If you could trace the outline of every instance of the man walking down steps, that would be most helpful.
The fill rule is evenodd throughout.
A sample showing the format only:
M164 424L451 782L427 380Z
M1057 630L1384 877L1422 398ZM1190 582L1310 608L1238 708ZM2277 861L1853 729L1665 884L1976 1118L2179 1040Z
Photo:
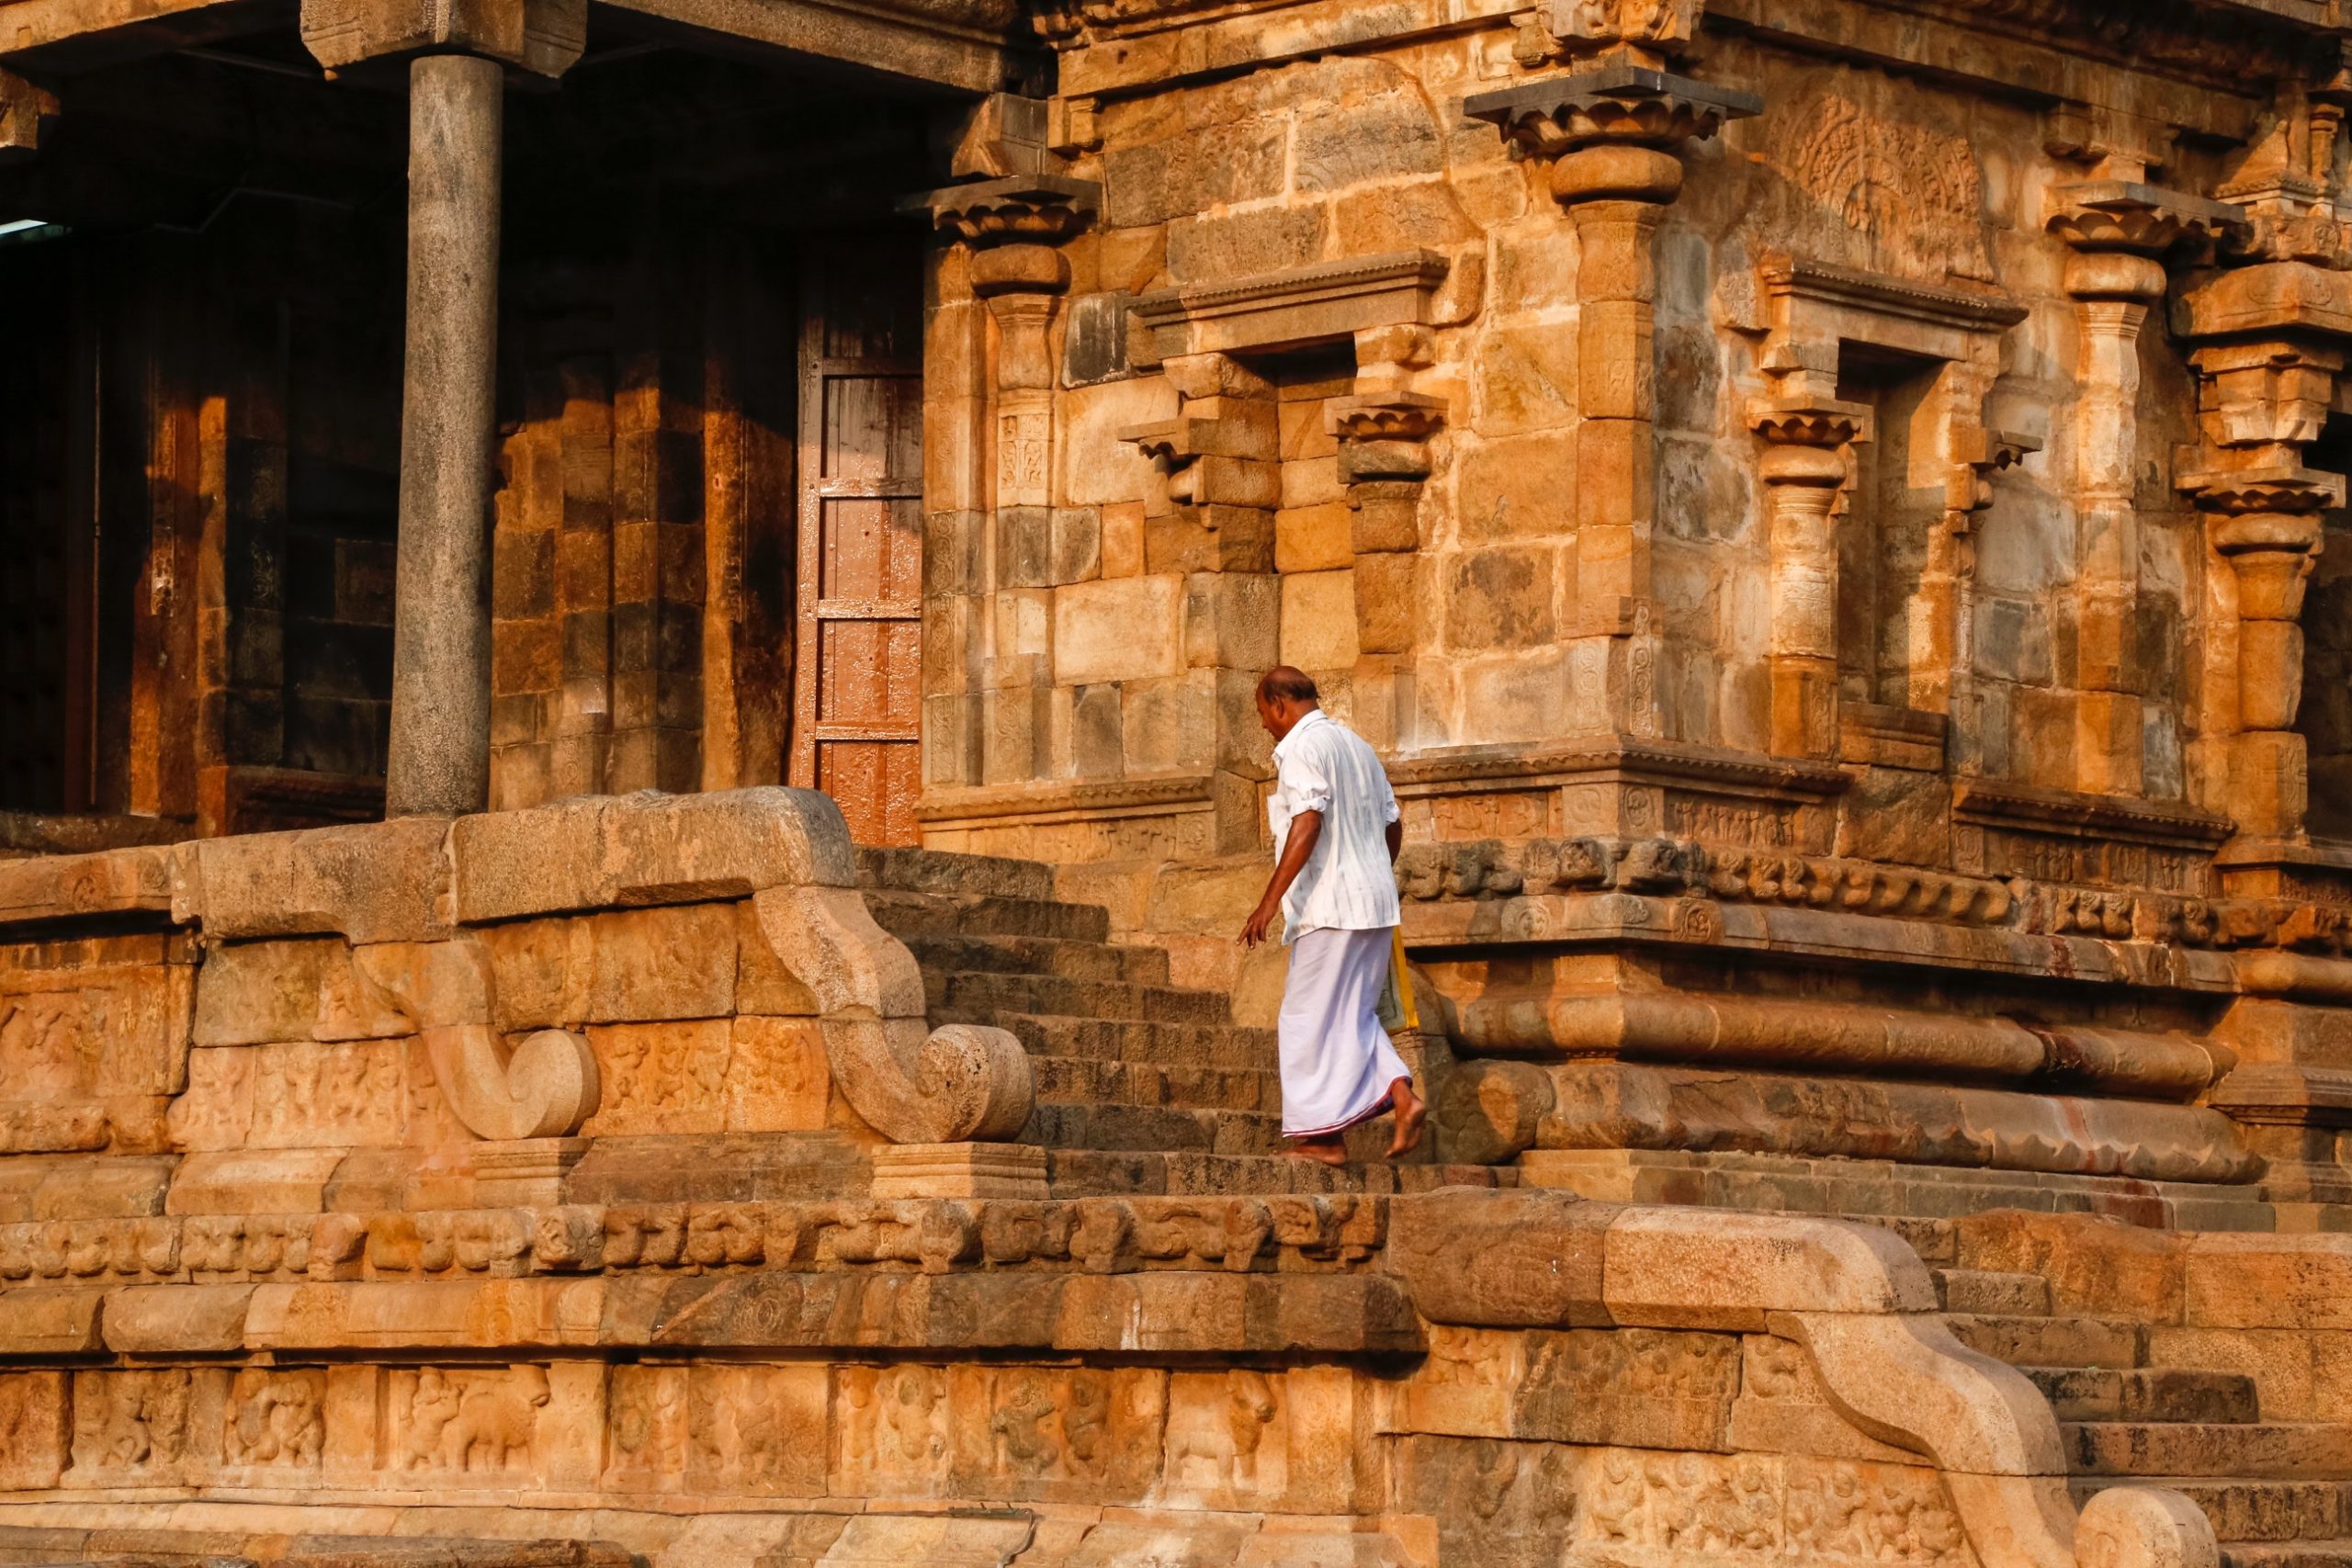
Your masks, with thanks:
M1377 1008L1390 972L1399 904L1392 867L1401 844L1400 812L1376 754L1367 742L1321 711L1316 683L1295 667L1277 666L1261 678L1255 696L1260 720L1275 739L1276 786L1268 803L1277 863L1266 891L1240 933L1240 943L1251 949L1265 939L1279 910L1291 953L1278 1028L1283 1131L1295 1156L1338 1166L1347 1159L1341 1136L1348 1128L1393 1109L1396 1130L1387 1154L1394 1158L1418 1146L1426 1112L1407 1067L1378 1020Z

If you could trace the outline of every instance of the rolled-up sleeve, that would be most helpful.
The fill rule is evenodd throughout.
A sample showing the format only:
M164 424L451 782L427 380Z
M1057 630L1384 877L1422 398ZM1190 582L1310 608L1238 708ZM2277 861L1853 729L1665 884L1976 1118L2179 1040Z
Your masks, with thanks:
M1333 795L1329 772L1312 746L1301 746L1282 759L1278 767L1280 784L1292 815L1311 811L1320 813L1329 810Z

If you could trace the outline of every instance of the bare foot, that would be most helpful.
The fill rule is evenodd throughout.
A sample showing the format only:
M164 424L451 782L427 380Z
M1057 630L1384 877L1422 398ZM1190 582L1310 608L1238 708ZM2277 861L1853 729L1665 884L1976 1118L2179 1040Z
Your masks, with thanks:
M1416 1149L1420 1142L1426 1119L1426 1105L1414 1091L1409 1078L1400 1077L1392 1084L1391 1093L1394 1115L1395 1133L1388 1151L1388 1157L1395 1158Z
M1345 1165L1348 1157L1343 1143L1336 1136L1294 1139L1284 1152L1290 1157L1310 1160L1334 1167Z

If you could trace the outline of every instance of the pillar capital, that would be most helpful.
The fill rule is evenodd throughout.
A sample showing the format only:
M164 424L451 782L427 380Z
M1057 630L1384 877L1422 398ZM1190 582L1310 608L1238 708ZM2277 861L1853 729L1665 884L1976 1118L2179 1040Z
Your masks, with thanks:
M543 76L559 76L580 58L585 44L586 0L301 0L299 27L304 46L331 73L372 62L435 53L470 53Z
M2094 180L2061 186L2052 190L2046 231L2083 253L2122 253L2147 257L2155 257L2184 243L2210 243L2245 231L2249 220L2244 208L2132 180Z
M905 209L929 212L936 228L981 251L1010 244L1055 246L1080 232L1099 209L1100 186L1092 182L1056 174L1010 175L959 184L913 196L901 204Z
M59 105L54 95L28 79L6 71L0 71L0 164L28 160L37 152L50 122L59 114Z
M1577 149L1599 143L1626 144L1664 150L1713 136L1725 121L1760 114L1763 101L1754 94L1705 83L1644 65L1611 63L1471 96L1463 105L1467 117L1496 124L1515 156L1556 159Z

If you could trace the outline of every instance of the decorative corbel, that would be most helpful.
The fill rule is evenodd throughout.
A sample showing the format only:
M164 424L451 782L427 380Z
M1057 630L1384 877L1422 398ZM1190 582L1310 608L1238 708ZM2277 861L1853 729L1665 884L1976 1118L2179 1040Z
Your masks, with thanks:
M0 164L27 161L36 153L51 121L61 112L56 96L20 75L0 70Z
M1172 356L1161 367L1181 396L1178 417L1121 431L1118 439L1136 446L1153 464L1161 482L1146 502L1146 570L1152 573L1209 571L1269 572L1273 570L1273 513L1281 496L1278 411L1272 384L1230 355L1211 353Z
M436 0L300 0L299 27L302 42L331 77L345 70L380 61L397 61L424 54L460 53L482 57L539 75L560 76L584 51L588 0L486 0L455 6Z

